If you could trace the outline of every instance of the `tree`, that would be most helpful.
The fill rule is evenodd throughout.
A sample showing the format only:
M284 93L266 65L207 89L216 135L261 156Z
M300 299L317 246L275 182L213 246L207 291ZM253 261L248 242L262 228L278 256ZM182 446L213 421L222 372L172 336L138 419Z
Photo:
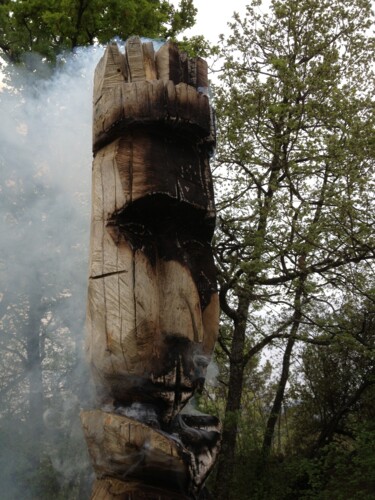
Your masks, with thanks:
M125 39L132 35L139 35L155 38L161 37L165 38L172 37L194 24L196 12L192 0L181 0L177 9L166 0L118 0L110 2L103 0L16 0L4 0L0 6L0 48L12 62L18 62L31 51L41 54L52 62L60 52L72 50L79 46L93 45L95 43L106 43L115 37Z
M371 497L374 486L373 471L373 450L375 435L374 418L375 412L374 395L375 397L374 314L374 289L362 304L348 300L336 316L327 311L326 323L340 331L329 346L305 345L300 356L300 371L292 376L289 394L292 402L290 419L292 430L288 454L291 461L298 459L302 467L296 468L291 485L301 489L309 489L311 495L319 497L346 498L351 497L366 498Z
M367 392L375 383L374 329L375 325L375 298L373 290L363 304L357 304L348 301L341 309L339 314L326 318L326 322L339 331L330 345L325 347L310 345L304 348L301 357L301 370L299 374L299 381L294 382L294 398L299 401L294 418L298 421L295 430L295 445L311 456L318 454L322 448L341 436L353 438L355 426L370 419L365 410L371 406L366 404L365 396Z
M357 297L365 296L371 287L370 277L374 271L375 243L373 231L374 221L374 127L373 100L375 78L372 64L374 41L368 31L373 19L370 2L363 0L350 1L272 0L269 13L261 14L259 1L250 2L245 19L235 15L231 35L221 43L220 55L224 63L220 74L221 84L215 87L215 103L218 119L218 150L216 156L216 184L219 197L219 228L215 243L219 272L221 311L232 323L231 341L223 335L221 344L228 357L229 368L228 395L216 485L216 498L227 500L230 496L230 482L235 464L235 446L244 385L244 371L251 358L266 346L274 345L286 350L275 400L266 428L263 455L268 456L295 349L303 342L325 345L339 332L326 323L325 310L339 311L350 290Z

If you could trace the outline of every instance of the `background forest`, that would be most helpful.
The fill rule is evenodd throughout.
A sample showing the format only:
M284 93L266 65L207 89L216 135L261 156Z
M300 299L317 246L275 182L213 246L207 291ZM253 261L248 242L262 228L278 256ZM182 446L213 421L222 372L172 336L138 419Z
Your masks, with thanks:
M89 499L92 475L80 427L79 410L90 406L92 390L83 358L90 196L92 74L105 44L115 37L124 40L133 33L156 39L177 38L188 51L211 57L213 100L217 118L217 150L212 163L218 213L214 243L222 313L219 339L208 383L194 403L200 411L219 415L223 423L222 450L208 485L214 499L371 499L375 490L375 250L374 17L370 0L272 0L262 7L260 1L250 1L245 16L234 15L228 36L222 36L217 46L209 47L204 38L182 39L183 31L194 24L196 13L192 0L182 0L177 8L165 0L55 0L5 0L0 3L0 44L5 86L0 89L0 490L3 499Z

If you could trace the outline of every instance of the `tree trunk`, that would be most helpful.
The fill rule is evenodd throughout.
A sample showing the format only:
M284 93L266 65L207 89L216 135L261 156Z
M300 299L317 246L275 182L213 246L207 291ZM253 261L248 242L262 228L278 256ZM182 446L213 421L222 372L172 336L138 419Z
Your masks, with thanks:
M228 391L224 422L223 426L221 450L219 458L214 489L214 497L218 500L227 500L230 498L231 482L235 465L234 461L239 419L241 406L241 401L243 386L244 370L245 366L244 359L246 325L249 303L248 298L242 298L239 303L238 310L238 321L235 321L231 350L230 369Z
M304 288L304 284L306 277L302 276L299 280L295 293L293 321L283 358L282 369L278 386L273 404L266 426L261 455L261 461L260 466L263 468L268 461L270 455L276 424L281 412L282 404L284 398L285 390L289 375L291 357L295 341L295 337L298 331L300 325L302 313L301 310L302 305L301 300Z
M275 428L277 421L280 416L280 414L284 397L285 389L288 379L290 366L290 362L293 348L296 340L291 336L288 340L283 358L282 371L273 404L270 414L268 418L263 442L261 455L262 459L262 465L264 466L268 461L271 451Z

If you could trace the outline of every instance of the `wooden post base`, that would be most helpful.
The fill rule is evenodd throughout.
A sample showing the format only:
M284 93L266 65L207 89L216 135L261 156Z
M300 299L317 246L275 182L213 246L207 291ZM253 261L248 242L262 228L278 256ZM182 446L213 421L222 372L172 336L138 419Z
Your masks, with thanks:
M94 487L92 499L98 500L121 499L197 499L205 480L215 462L219 449L218 444L219 428L200 416L200 427L193 428L184 422L182 429L171 434L161 431L132 418L114 413L100 410L81 411L81 419L85 436L97 479ZM184 444L186 437L194 438L194 447ZM186 416L187 422L192 417Z

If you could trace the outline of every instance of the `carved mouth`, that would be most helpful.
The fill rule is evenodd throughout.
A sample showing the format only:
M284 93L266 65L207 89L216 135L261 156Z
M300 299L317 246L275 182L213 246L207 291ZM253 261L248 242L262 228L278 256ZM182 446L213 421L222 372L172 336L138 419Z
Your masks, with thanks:
M183 385L179 385L169 386L155 384L153 388L154 392L173 392L173 393L177 392L181 392L185 393L186 392L190 393L194 392L195 387L188 387Z

